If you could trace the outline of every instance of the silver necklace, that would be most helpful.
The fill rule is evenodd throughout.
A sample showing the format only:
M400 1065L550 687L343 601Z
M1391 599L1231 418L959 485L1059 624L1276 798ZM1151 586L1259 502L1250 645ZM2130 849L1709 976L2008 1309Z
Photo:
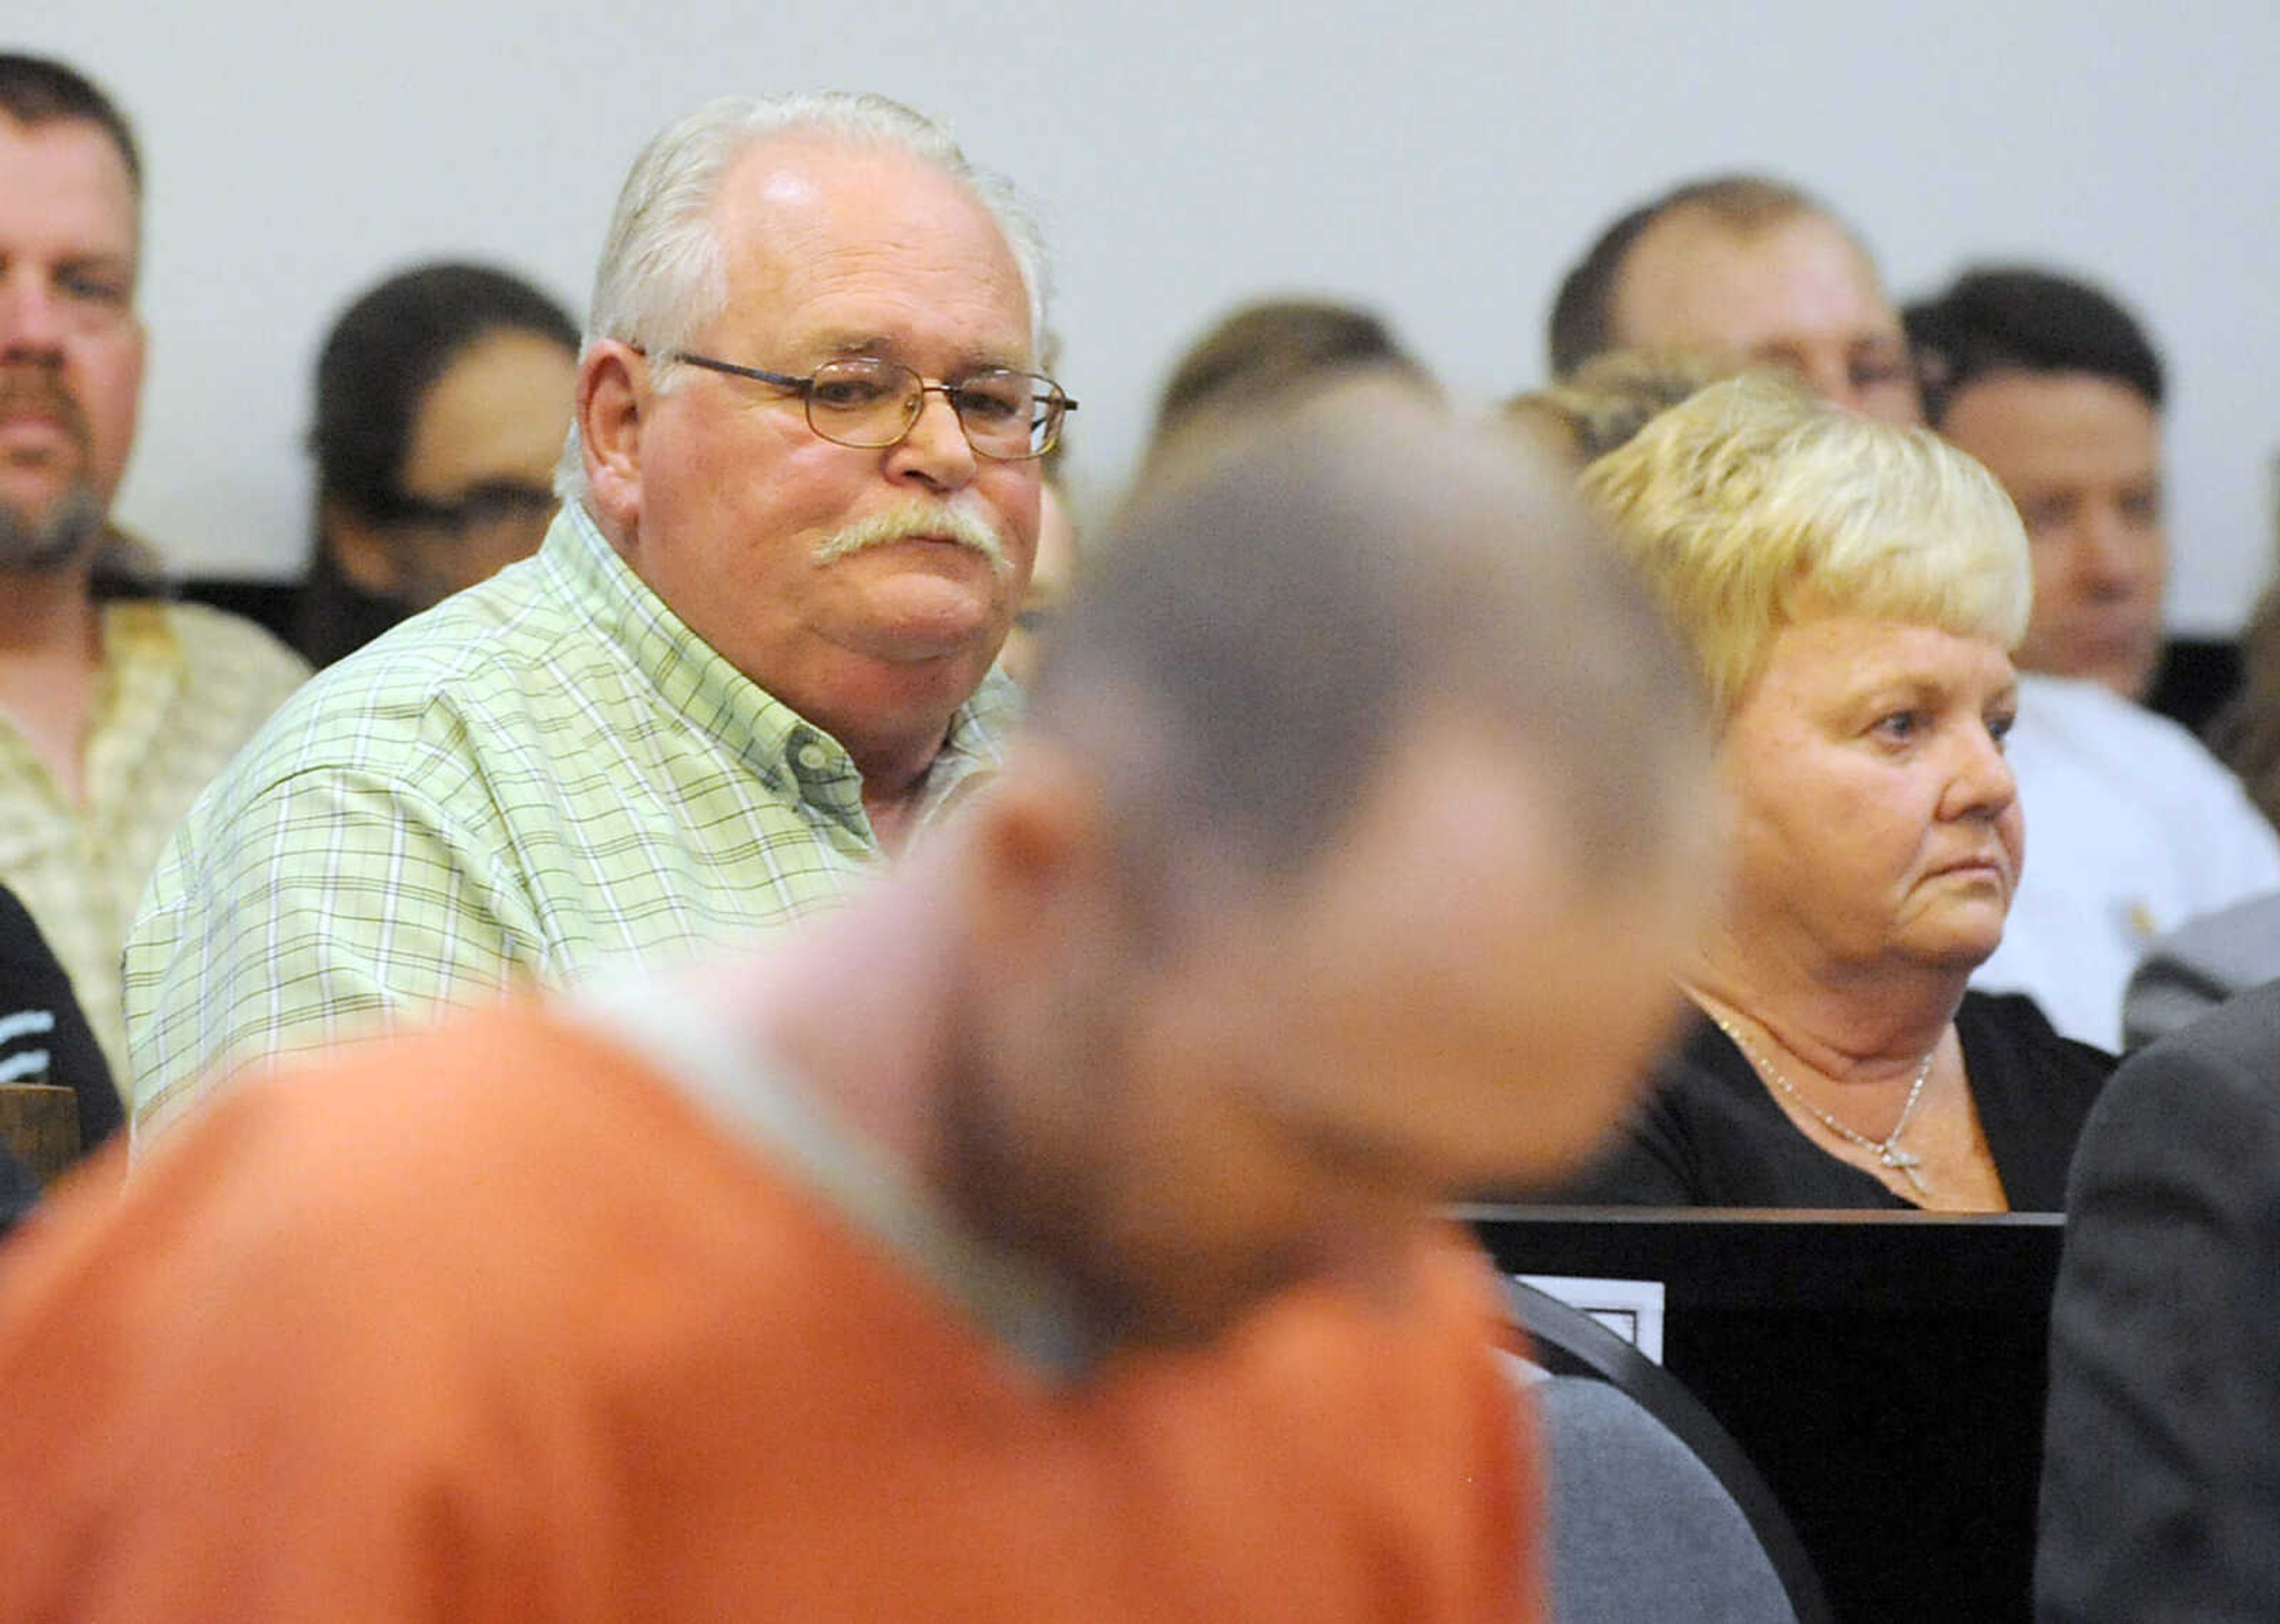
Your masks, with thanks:
M1897 1143L1908 1127L1924 1089L1937 1045L1920 1062L1898 1120L1885 1138L1877 1142L1845 1124L1805 1096L1726 1020L1714 1016L1714 1023L1741 1051L1748 1061L1782 1092L1843 1140L1874 1155L1883 1166L1901 1173L1920 1196L1930 1192L1918 1170L1922 1158L1899 1147Z

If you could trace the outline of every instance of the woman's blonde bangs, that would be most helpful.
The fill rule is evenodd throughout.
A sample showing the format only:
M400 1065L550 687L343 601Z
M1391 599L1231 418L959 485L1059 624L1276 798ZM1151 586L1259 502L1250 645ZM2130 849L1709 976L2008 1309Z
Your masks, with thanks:
M1656 417L1631 443L1594 463L1583 476L1583 492L1613 523L1619 543L1644 573L1693 655L1718 717L1725 717L1764 663L1776 632L1797 620L1837 613L1934 625L1957 635L1985 637L2011 649L2023 634L2031 601L2031 572L2023 530L2009 498L1985 469L1925 429L1899 429L1844 414L1784 382L1752 375L1714 385Z

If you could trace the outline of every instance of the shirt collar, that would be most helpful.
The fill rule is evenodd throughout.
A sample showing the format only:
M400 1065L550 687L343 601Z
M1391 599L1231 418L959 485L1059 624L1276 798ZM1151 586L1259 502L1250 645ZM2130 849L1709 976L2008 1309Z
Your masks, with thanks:
M570 501L561 507L541 548L539 564L560 579L566 601L578 604L599 633L620 649L653 685L663 705L735 746L750 767L774 790L790 791L786 766L801 746L816 741L843 756L830 738L750 680L689 627L621 557L579 501Z
M762 689L696 634L626 562L579 501L561 507L540 550L540 566L555 573L566 601L582 605L597 631L620 648L656 688L662 704L729 744L773 791L797 796L840 820L868 827L860 802L861 775L839 741ZM1022 702L1018 687L994 666L979 689L954 713L944 745L930 772L920 817L930 820L970 776L1002 763L1004 738L1018 720Z

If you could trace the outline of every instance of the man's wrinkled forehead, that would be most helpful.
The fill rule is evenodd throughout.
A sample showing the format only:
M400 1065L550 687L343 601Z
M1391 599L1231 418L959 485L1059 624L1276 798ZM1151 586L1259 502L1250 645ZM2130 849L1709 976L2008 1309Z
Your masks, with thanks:
M853 270L913 254L914 244L956 240L955 222L979 227L1001 256L1028 309L1021 336L1035 350L1036 294L1029 282L1034 271L1000 220L970 184L944 164L895 146L827 131L792 129L760 136L732 158L711 205L712 228L727 256L732 291L766 304L783 297L782 277L793 267L811 271L826 263ZM817 339L831 353L873 353L880 348L884 334L839 328ZM993 353L977 365L1028 366L1027 350L1019 357Z

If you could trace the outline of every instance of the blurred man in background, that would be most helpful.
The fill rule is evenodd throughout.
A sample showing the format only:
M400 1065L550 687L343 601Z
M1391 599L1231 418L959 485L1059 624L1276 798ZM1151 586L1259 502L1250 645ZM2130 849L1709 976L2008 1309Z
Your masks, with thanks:
M1707 782L1697 704L1659 615L1577 512L1500 438L1384 386L1349 389L1222 444L1132 509L1039 673L1033 727L988 796L859 897L739 963L625 982L379 1044L319 1075L249 1081L156 1150L119 1207L79 1200L0 1275L0 1619L727 1619L1515 1620L1541 1616L1533 1455L1492 1347L1493 1281L1437 1212L1468 1190L1543 1184L1591 1151L1621 1111L1670 1017L1672 970L1700 918Z
M1809 389L1848 410L1903 426L1921 420L1916 386L1901 325L1867 250L1849 228L1816 199L1786 183L1754 175L1728 175L1686 183L1626 214L1606 228L1561 283L1549 320L1548 348L1554 381L1566 381L1594 357L1614 350L1690 349L1722 362L1775 365L1795 373Z
M142 264L141 162L130 126L101 90L63 63L0 53L0 880L19 896L65 970L116 1080L127 1075L118 962L129 920L166 838L199 790L307 673L304 665L254 626L206 607L158 599L154 561L109 521L133 444L147 340L135 302Z

